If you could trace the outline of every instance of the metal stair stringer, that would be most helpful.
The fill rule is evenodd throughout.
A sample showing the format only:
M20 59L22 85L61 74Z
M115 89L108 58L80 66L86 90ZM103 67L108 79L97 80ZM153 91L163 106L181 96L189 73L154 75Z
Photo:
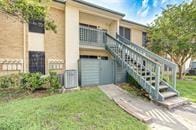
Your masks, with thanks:
M161 78L160 77L161 72L160 74L161 65L157 62L151 59L145 55L135 50L122 42L116 39L108 34L106 34L107 40L106 45L106 49L115 57L117 62L121 63L122 66L125 67L127 71L138 83L150 96L151 99L158 101L163 101L170 96L170 93L168 92L173 91L173 95L171 94L173 96L178 95L175 90L176 89L170 89L169 83L168 85L167 82L162 82ZM160 92L165 89L167 89L168 93L162 93ZM164 97L164 94L166 95L167 94L168 97Z
M176 81L177 65L173 62L171 61L166 58L164 58L156 54L144 47L140 46L137 44L132 43L132 42L124 37L123 37L117 33L116 34L116 39L120 41L129 46L129 47L142 54L154 61L158 62L161 66L161 79L160 79L163 85L164 85L168 86L168 90L173 92L177 93L178 97L180 94L176 89ZM168 77L167 78L167 79L164 78ZM169 76L169 80L168 78Z

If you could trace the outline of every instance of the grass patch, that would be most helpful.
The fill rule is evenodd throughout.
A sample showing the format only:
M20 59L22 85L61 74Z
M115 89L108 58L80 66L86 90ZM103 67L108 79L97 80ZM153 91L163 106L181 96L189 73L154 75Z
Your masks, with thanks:
M189 99L193 102L196 102L196 80L177 80L177 90L180 92L181 96L185 97Z
M27 91L23 89L17 88L7 88L5 89L0 89L0 104L3 103L7 103L12 101L24 99L29 98L43 97L51 95L52 94L48 91L39 91L32 93Z
M187 75L186 77L185 75L185 80L195 80L196 82L196 76L191 76Z
M118 107L115 103L110 100L97 88L93 88L91 89L85 89L78 91L62 94L55 95L46 97L33 98L28 98L17 100L10 102L6 103L2 103L0 109L0 129L4 130L5 129L19 129L38 130L43 129L51 130L58 129L79 130L79 129L83 130L87 130L91 129L96 130L115 130L119 129L124 130L143 130L147 129L147 126L136 119L132 117Z
M193 102L195 102L196 104L196 76L186 76L184 80L177 80L177 85L176 87L182 97L186 97L187 98ZM138 87L138 86L135 82L131 81L130 84L121 84L120 87L125 90L132 94L133 95L141 97L144 99L150 99L146 97L149 97L147 93L142 89Z

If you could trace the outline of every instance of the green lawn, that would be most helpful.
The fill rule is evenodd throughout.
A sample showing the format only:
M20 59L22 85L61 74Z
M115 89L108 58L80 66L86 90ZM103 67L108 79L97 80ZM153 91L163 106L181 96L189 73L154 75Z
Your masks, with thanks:
M0 129L3 130L19 129L30 130L63 130L144 130L148 127L142 123L129 115L118 107L114 102L110 100L97 88L92 88L90 89L85 89L78 91L63 94L59 94L51 96L33 98L31 97L13 100L8 102L2 101L0 104ZM0 93L0 98L5 97L5 94Z
M181 96L185 97L194 102L196 102L196 80L177 80L177 90L180 92Z
M196 76L187 76L186 75L185 80L177 80L177 85L176 87L178 91L179 91L181 96L187 98L191 101L196 103ZM144 90L143 92L142 90L137 88L133 85L129 84L123 84L119 86L124 89L133 95L141 97L146 100L147 95Z

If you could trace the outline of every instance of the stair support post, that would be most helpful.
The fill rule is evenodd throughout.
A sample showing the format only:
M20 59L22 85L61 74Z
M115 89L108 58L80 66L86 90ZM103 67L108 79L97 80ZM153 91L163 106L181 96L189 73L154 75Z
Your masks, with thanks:
M122 46L122 69L124 67L125 55L125 48L123 44Z
M177 71L175 66L172 70L172 74L173 72L172 76L173 86L175 90L176 88L176 75Z
M156 70L155 83L155 96L156 100L159 100L159 91L160 77L160 66L156 64Z

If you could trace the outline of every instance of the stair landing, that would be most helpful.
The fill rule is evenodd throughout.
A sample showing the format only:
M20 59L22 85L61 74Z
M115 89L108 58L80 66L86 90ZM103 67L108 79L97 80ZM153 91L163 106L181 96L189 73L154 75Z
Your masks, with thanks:
M167 99L164 101L160 101L157 103L169 109L171 109L184 105L190 104L191 103L187 100L180 97L174 97Z

